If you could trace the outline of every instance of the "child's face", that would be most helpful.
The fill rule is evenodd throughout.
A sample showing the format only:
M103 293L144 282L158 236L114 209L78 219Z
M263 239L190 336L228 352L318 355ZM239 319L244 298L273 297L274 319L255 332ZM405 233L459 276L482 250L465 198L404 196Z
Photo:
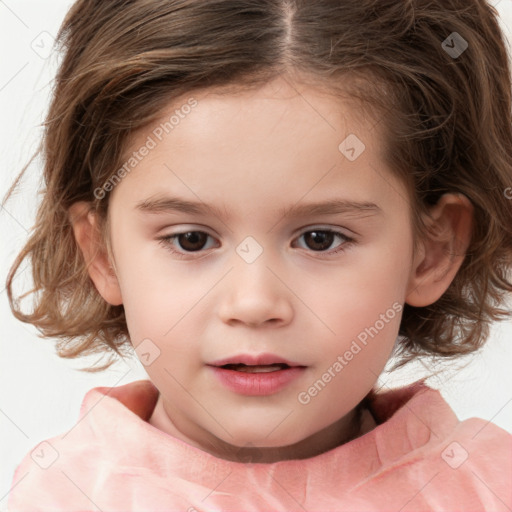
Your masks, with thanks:
M137 163L112 192L110 203L112 252L131 339L150 377L162 394L161 408L184 439L211 452L215 446L281 447L297 443L306 449L315 432L337 444L350 427L354 408L371 389L388 360L398 333L402 306L412 286L409 280L413 262L413 235L406 189L383 164L378 127L358 125L344 105L305 86L295 90L279 80L255 92L219 97L207 91L192 95L198 105L184 108L189 96L162 113L162 124L175 116L168 134L156 123L132 137L127 158L137 151ZM270 354L303 367L296 370L280 370L281 386L274 386L272 372L252 374L214 369L212 363L242 355ZM343 208L284 216L282 211L335 200L367 204L366 208ZM220 214L196 213L168 209L172 198L211 206ZM219 377L221 373L238 376L241 384L228 384ZM160 239L188 231L197 233L164 242ZM338 149L350 133L365 144L365 150L355 139ZM161 210L153 211L139 207L161 201ZM334 237L323 230L339 232Z

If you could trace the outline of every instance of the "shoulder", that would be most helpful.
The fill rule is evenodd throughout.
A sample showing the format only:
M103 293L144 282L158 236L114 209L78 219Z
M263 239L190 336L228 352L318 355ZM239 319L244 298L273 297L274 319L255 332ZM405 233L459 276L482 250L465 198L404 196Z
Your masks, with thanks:
M8 504L8 511L40 510L44 511L49 510L64 511L72 503L82 509L87 510L91 505L79 490L81 477L83 478L84 470L88 463L86 454L88 450L83 446L79 449L82 453L82 461L80 462L71 456L59 437L54 437L41 442L28 452L16 469L11 485ZM77 477L77 471L82 474ZM75 446L75 455L78 447Z
M454 503L465 504L465 510L507 511L512 503L512 435L491 422L476 417L460 422L452 434L433 446L429 454L428 464L431 469L430 493L438 499Z
M509 510L512 502L512 435L489 421L477 418L460 421L439 391L418 382L406 388L394 390L371 397L374 415L383 422L376 428L376 449L382 465L362 487L376 495L386 496L405 512L409 510L461 510L478 512L485 511Z
M150 381L136 381L126 385L112 388L106 387L93 388L86 393L81 406L79 419L69 431L41 442L27 453L15 471L9 495L9 511L36 510L68 510L73 503L73 509L96 510L92 503L95 495L108 499L106 495L122 482L123 469L129 457L138 462L137 445L147 433L145 418L151 411L159 393ZM107 490L105 483L110 482Z
M512 504L511 496L512 470L512 435L492 422L478 418L472 418L461 422L454 430L451 436L444 441L444 448L441 454L443 461L454 471L462 470L473 478L476 484L478 479L483 483L488 483L490 488L503 493L508 492L509 504Z

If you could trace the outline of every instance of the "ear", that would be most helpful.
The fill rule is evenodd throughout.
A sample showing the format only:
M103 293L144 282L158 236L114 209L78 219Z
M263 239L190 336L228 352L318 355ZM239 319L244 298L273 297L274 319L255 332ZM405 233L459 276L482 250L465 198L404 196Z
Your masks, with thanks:
M473 206L467 197L461 194L454 194L450 193L442 196L436 205L432 207L426 220L427 230L427 236L420 242L418 251L414 259L405 299L406 304L416 307L422 307L432 304L442 296L452 282L462 263L471 240L473 221Z
M106 301L112 305L118 305L122 304L121 290L114 270L109 260L107 249L103 244L96 214L90 209L90 203L84 201L80 201L73 204L69 209L69 215L75 238L76 241L81 250L85 260L89 274L96 288L100 294Z

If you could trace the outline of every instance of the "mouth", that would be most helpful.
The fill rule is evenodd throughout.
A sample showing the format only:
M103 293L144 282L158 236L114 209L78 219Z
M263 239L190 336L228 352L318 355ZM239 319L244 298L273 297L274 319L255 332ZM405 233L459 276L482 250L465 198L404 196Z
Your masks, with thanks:
M207 365L238 371L274 371L301 366L301 364L283 358L277 355L268 353L254 354L243 353L224 358L210 363Z
M226 364L219 367L223 369L230 370L247 373L268 373L288 369L292 367L285 363L280 363L264 365L248 365L241 363L235 364Z
M307 367L272 354L261 354L257 355L247 354L239 354L207 365L213 370L213 374L224 387L237 394L257 396L269 395L277 393L289 386L303 375Z

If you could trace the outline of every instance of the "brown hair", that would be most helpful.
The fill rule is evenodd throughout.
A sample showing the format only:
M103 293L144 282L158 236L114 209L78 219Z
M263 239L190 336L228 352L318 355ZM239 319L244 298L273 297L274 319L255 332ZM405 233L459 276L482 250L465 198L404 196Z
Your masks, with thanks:
M415 308L405 304L399 334L400 366L422 355L436 354L448 358L476 351L487 338L490 322L504 318L511 313L499 307L512 287L507 275L511 267L512 241L512 205L505 193L512 184L511 76L507 52L494 8L480 0L80 0L68 12L56 40L64 56L56 78L41 149L44 159L44 193L33 232L8 273L7 290L12 310L17 319L34 324L43 335L58 338L58 355L69 358L96 353L112 356L104 366L84 370L97 371L108 368L129 343L123 306L111 306L102 299L90 279L70 225L68 209L75 201L86 200L102 219L108 218L108 194L100 200L93 193L113 176L120 165L130 133L156 120L169 102L204 88L221 87L226 91L257 87L279 76L287 76L351 100L378 123L385 142L385 161L408 187L416 233L424 233L421 217L446 191L465 194L473 204L475 220L471 243L459 272L443 296L429 307ZM13 298L12 281L25 257L30 257L35 288L21 297L35 292L34 311L29 314L21 312L19 300Z

